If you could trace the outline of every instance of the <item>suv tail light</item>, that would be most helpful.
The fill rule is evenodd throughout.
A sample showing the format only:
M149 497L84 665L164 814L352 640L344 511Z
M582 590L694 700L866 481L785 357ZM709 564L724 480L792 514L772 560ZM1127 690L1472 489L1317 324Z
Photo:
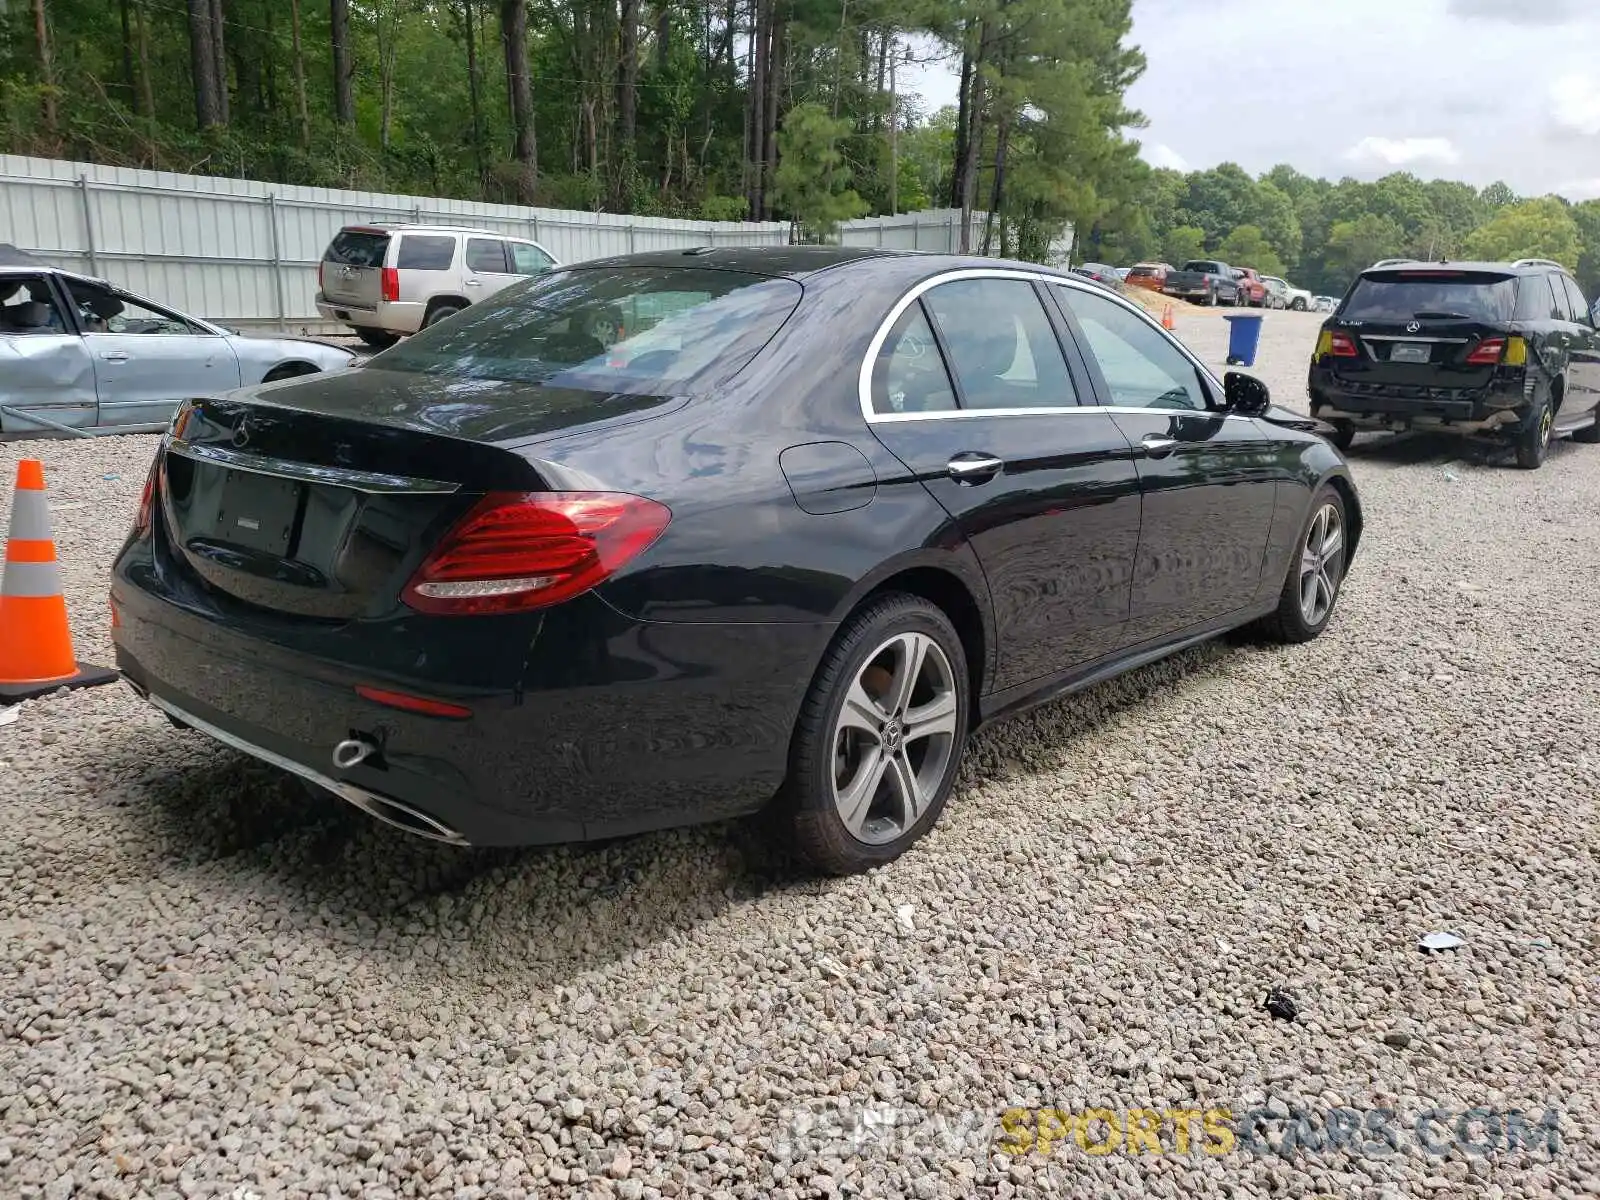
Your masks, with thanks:
M414 610L435 614L470 615L524 611L556 605L595 587L645 550L660 536L671 520L671 511L657 502L633 495L595 492L507 493L489 493L450 530L417 570L403 592L403 601Z
M397 268L385 267L381 269L381 297L386 302L399 301L399 278Z
M1320 336L1315 355L1319 360L1326 357L1335 357L1346 358L1359 357L1359 351L1353 337L1347 333L1336 331L1324 331Z
M1522 337L1494 337L1485 339L1478 344L1469 355L1466 361L1469 365L1490 366L1497 365L1522 366L1527 364L1527 345Z

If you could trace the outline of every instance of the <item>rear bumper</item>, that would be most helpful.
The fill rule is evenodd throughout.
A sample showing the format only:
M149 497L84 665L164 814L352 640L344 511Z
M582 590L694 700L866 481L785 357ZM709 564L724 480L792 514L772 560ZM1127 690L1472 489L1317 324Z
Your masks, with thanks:
M553 611L522 644L500 643L483 662L459 656L432 679L408 678L289 647L146 590L134 547L119 560L113 580L117 666L129 683L176 720L332 791L374 815L427 835L481 847L575 842L733 817L761 808L782 785L794 719L828 629L798 624L733 626L654 624L627 618L591 594ZM354 691L359 682L463 705L473 710L469 720L426 716L369 702ZM370 740L380 751L346 770L334 765L333 748L348 738ZM405 637L404 628L392 626L370 632L375 640ZM383 655L356 653L350 657L376 662Z
M424 304L400 301L384 302L372 307L347 304L330 300L320 292L314 297L317 310L324 320L341 323L354 328L370 328L401 335L415 333L420 330L425 310Z
M1309 376L1311 415L1325 421L1340 421L1360 430L1432 430L1490 437L1510 435L1524 418L1528 402L1524 384L1513 380L1498 381L1479 389L1379 386L1342 379L1326 367L1313 367Z

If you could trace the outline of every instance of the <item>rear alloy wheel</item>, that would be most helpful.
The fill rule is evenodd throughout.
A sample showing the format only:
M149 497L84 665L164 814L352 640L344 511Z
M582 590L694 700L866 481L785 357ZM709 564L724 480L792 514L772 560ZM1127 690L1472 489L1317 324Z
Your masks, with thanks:
M423 327L425 328L444 320L458 312L462 311L465 306L451 303L445 303L437 306L429 311L423 323Z
M1290 566L1277 610L1264 619L1260 627L1273 640L1286 643L1301 643L1314 639L1325 629L1332 616L1342 585L1346 560L1346 509L1340 493L1331 485L1325 485L1315 496L1297 554Z
M1523 469L1532 470L1540 468L1546 460L1552 434L1554 411L1548 386L1541 383L1536 388L1534 403L1526 417L1516 440L1515 447L1517 465Z
M1306 302L1302 299L1296 298L1290 306L1292 311L1303 312L1307 310Z
M817 869L842 876L890 862L921 838L936 822L953 789L969 727L970 685L963 645L943 611L918 597L893 593L873 602L849 621L830 648L805 700L797 727L786 790L795 845Z

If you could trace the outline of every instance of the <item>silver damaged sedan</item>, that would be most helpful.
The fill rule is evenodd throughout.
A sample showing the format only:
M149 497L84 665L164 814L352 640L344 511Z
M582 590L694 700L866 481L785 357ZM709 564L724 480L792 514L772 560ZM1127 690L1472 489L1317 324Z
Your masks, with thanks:
M359 361L353 350L309 339L247 336L158 305L108 283L30 260L13 249L0 260L0 437L80 431L155 432L164 429L178 403L189 397L212 396L242 386L351 367Z

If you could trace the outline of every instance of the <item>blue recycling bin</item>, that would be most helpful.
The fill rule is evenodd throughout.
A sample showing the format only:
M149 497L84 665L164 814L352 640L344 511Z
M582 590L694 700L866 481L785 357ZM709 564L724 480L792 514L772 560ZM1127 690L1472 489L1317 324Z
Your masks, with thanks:
M1224 317L1230 324L1229 348L1227 361L1229 365L1253 366L1257 355L1264 317L1258 314L1231 314Z

